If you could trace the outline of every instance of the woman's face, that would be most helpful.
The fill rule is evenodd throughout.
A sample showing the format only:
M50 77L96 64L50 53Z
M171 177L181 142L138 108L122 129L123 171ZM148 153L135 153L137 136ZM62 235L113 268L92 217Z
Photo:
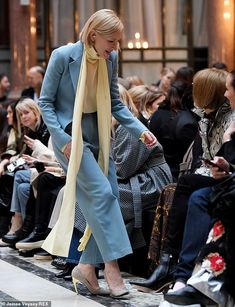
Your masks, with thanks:
M19 113L20 120L22 125L26 127L32 129L30 130L35 130L35 126L36 126L37 119L34 113L31 109L25 108L24 110Z
M4 92L8 92L10 89L10 84L9 80L7 76L5 76L1 79L0 83L0 87Z
M98 33L94 30L92 30L90 34L91 41L93 42L93 46L99 56L105 59L107 59L110 55L112 51L117 49L118 48L118 44L122 36L122 33L120 32L115 32L106 36L103 36Z
M12 106L8 106L7 111L7 115L8 125L11 126L13 125L13 111L11 107Z
M170 71L167 73L163 76L162 75L161 84L162 88L166 91L168 91L169 88L172 81L174 80L175 76L173 72L171 71Z
M232 82L232 75L230 74L229 73L226 79L226 90L224 95L230 102L231 108L234 109L235 109L235 90L231 84Z

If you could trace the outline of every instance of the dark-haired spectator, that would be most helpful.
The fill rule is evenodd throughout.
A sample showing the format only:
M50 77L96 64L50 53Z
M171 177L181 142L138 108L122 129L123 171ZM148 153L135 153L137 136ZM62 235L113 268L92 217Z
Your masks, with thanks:
M179 81L183 83L185 87L184 92L182 99L182 105L188 108L189 109L193 109L194 105L192 95L192 87L194 72L193 68L188 66L181 66L176 72L175 81Z
M169 67L163 67L160 73L160 79L155 83L153 83L153 86L158 87L156 88L162 91L163 91L166 95L170 86L171 82L173 82L175 78L175 72L173 68Z
M183 157L190 145L194 140L198 131L198 121L195 115L189 110L186 101L184 106L182 103L182 98L187 87L185 84L180 81L174 81L169 88L167 97L159 106L158 110L154 112L150 120L149 126L150 130L157 138L160 143L163 147L165 159L171 170L174 179L176 182L179 174L179 166L183 159Z
M10 83L8 78L6 74L2 73L1 75L0 73L0 108L2 108L2 107L6 109L8 104L7 101L7 95L10 89Z
M4 109L0 108L0 154L1 154L6 150L8 135L8 128L7 115L7 111Z
M43 79L44 78L45 70L40 66L34 66L29 69L27 74L28 82L29 87L23 90L21 94L22 97L28 97L32 99L37 102L39 97Z

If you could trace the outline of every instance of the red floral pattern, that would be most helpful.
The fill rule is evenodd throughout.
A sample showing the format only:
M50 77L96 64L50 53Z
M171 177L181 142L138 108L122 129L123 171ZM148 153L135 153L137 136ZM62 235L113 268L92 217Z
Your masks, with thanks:
M217 221L214 225L209 234L207 242L208 243L212 241L216 241L217 240L221 237L222 237L225 232L224 226L221 221Z
M202 267L206 268L209 271L213 273L213 275L217 276L224 272L224 271L226 268L225 262L223 257L218 254L220 253L210 253L204 260L202 264Z

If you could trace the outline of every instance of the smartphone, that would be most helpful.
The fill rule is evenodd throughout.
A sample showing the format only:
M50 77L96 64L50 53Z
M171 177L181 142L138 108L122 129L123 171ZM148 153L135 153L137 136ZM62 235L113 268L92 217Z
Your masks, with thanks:
M221 171L226 172L224 173L229 174L229 172L222 167L218 165L212 161L208 159L202 158L202 160L206 165L210 165L211 166L216 167Z

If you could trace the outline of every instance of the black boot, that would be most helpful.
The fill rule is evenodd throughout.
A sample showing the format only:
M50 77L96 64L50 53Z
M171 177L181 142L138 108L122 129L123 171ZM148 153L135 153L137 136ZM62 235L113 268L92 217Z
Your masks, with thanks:
M2 241L9 244L14 245L18 242L26 238L32 231L34 227L34 219L32 216L28 215L26 215L22 227L14 233L11 234L7 234L3 236Z
M72 280L72 276L71 276L73 268L78 264L71 263L67 263L65 269L55 275L55 277L60 278L64 278L66 280Z
M16 243L16 248L20 250L29 250L42 248L41 247L44 241L49 233L49 230L43 230L39 227L36 226L31 234L26 238Z
M149 288L156 291L160 291L164 288L172 283L173 279L173 274L175 267L176 263L176 259L170 254L162 251L159 264L152 274L147 280L141 281L132 281L129 283L145 288ZM143 288L142 290L144 292L145 292Z
M1 216L0 214L0 239L9 231L9 227L11 218L11 216L7 217L9 216Z

